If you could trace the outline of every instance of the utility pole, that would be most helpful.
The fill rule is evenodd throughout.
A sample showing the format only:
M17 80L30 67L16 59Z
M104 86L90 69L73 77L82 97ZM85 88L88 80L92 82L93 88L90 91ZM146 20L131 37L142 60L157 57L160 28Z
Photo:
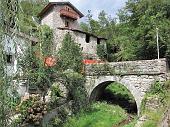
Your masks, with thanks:
M156 28L157 38L157 51L158 59L160 59L159 46L159 30L160 29Z

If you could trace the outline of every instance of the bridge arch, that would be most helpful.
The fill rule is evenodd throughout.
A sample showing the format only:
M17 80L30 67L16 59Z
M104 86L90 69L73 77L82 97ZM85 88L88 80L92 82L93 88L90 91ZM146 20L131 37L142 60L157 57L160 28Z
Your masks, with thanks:
M98 94L102 94L99 91L103 89L107 86L107 84L111 82L115 82L119 83L123 85L130 91L134 98L136 102L138 113L139 116L141 103L146 93L154 82L157 81L163 82L167 80L168 76L167 76L169 68L168 68L167 64L166 59L161 59L157 60L149 60L129 61L120 62L104 63L89 65L85 65L86 82L85 86L88 93L88 95L89 99L93 99Z
M132 82L126 80L127 78L127 76L101 76L99 77L95 77L97 78L93 79L93 84L88 93L89 93L89 100L92 101L97 100L101 95L103 90L109 85L114 82L116 82L126 87L133 96L136 103L137 108L137 112L139 116L140 110L141 102L143 98L145 93L141 91L142 90L136 88L136 84L135 84ZM135 76L134 78L136 78Z
M105 101L111 104L115 104L118 105L123 108L129 113L133 113L137 114L138 113L137 106L135 98L126 86L117 82L113 81L108 81L104 82L95 87L91 93L90 97L90 101ZM123 86L119 89L124 90L126 89L127 95L119 94L115 94L108 89L110 86L110 88L115 87L116 89L116 87L118 88L119 86ZM132 101L129 101L130 100Z

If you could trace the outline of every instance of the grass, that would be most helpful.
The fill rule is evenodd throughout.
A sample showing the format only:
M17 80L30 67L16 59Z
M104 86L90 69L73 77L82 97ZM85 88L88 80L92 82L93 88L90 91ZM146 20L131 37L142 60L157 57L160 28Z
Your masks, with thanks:
M111 127L116 124L127 118L127 114L126 113L123 109L118 106L108 105L110 104L105 103L101 102L103 103L94 103L92 106L92 107L91 111L86 112L82 112L78 115L74 117L70 118L64 126L65 127Z
M107 87L106 86L106 90L109 90L110 91L115 95L121 98L127 99L128 100L132 100L130 101L134 100L134 97L133 96L127 88L121 84L115 82L113 83Z
M64 127L112 127L119 124L122 121L127 119L128 118L128 114L126 112L124 108L123 110L120 106L106 103L107 102L98 102L93 104L92 105L90 111L82 111L78 114L76 116L70 117L64 125ZM118 96L121 98L122 98L126 99L130 101L134 101L134 97L131 94L127 88L120 84L116 83L111 83L106 89L106 91L110 91L112 93L116 96ZM136 123L136 119L126 125L122 126L123 127L134 127L135 123Z
M135 119L131 122L129 124L122 126L125 127L134 127L137 121L137 118Z
M119 123L123 120L127 119L128 116L124 109L120 108L122 107L107 104L103 102L93 103L91 111L86 112L84 111L77 115L68 119L68 120L64 125L64 127L113 127L113 125L117 125ZM134 121L123 127L134 127L135 122L136 120Z

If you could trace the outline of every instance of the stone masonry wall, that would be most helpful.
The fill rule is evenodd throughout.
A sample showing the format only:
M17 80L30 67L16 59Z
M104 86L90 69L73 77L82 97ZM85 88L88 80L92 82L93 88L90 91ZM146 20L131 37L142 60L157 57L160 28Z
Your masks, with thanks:
M45 13L41 20L41 25L48 25L52 30L54 25L53 22L54 17L53 19L54 15L54 10L53 12L54 8L51 8L47 13L46 11L46 15Z
M56 5L54 8L54 14L53 18L54 28L57 29L59 27L65 27L65 21L68 21L69 23L69 28L80 29L79 24L77 20L73 20L69 18L65 18L60 16L60 10L66 7L64 6L66 5Z
M84 54L88 54L93 55L93 58L98 58L97 55L97 38L96 38L92 36L90 38L90 42L88 43L86 43L86 34L81 33L69 30L61 30L57 29L59 30L54 31L55 39L54 46L55 44L54 48L56 49L53 49L57 52L60 47L61 49L63 38L64 40L64 35L65 37L66 33L70 33L74 41L78 44L79 44L82 50L83 55Z
M111 82L117 82L125 86L131 93L133 95L137 105L138 110L138 114L140 113L140 109L141 103L144 97L146 92L150 89L151 85L152 84L157 81L163 82L167 80L168 79L167 74L168 70L167 68L166 59L161 59L159 60L151 60L133 61L119 62L103 64L93 65L87 65L86 68L86 82L85 86L89 96L89 99L95 100L95 99L110 83Z
M61 46L63 40L66 33L70 33L75 41L75 42L79 44L82 49L82 52L85 54L89 54L93 57L91 58L98 58L97 55L97 38L92 36L90 36L90 42L88 43L86 43L86 34L84 33L68 30L61 30L57 28L61 27L59 28L64 28L65 26L65 21L69 21L69 28L77 29L81 29L80 28L78 21L79 20L74 20L66 18L60 16L60 10L63 8L65 8L65 6L61 5L60 6L56 5L55 6L51 8L52 9L48 11L41 20L41 24L44 25L48 25L52 30L53 28L54 36L54 44L53 48L54 53L58 51L58 50ZM105 43L104 40L101 39L101 43ZM92 56L93 55L95 56Z
M160 59L158 60L150 60L132 61L117 62L107 63L103 63L92 65L87 65L86 68L86 75L134 75L132 74L141 75L147 74L149 75L162 74L167 73L167 64L166 59Z

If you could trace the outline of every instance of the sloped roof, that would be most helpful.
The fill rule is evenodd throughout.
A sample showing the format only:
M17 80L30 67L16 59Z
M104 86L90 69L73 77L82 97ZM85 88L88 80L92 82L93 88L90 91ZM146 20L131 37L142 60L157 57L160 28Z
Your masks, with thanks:
M67 5L73 8L73 10L77 12L80 16L81 19L84 15L74 6L74 5L69 2L50 2L38 15L39 17L43 17L43 16L50 8L51 10L51 6L52 7L55 5Z
M94 37L100 39L107 40L107 39L103 37L97 36L91 33L80 30L71 28L63 27L58 27L58 29L63 30L67 30L74 31L80 33L86 34Z

